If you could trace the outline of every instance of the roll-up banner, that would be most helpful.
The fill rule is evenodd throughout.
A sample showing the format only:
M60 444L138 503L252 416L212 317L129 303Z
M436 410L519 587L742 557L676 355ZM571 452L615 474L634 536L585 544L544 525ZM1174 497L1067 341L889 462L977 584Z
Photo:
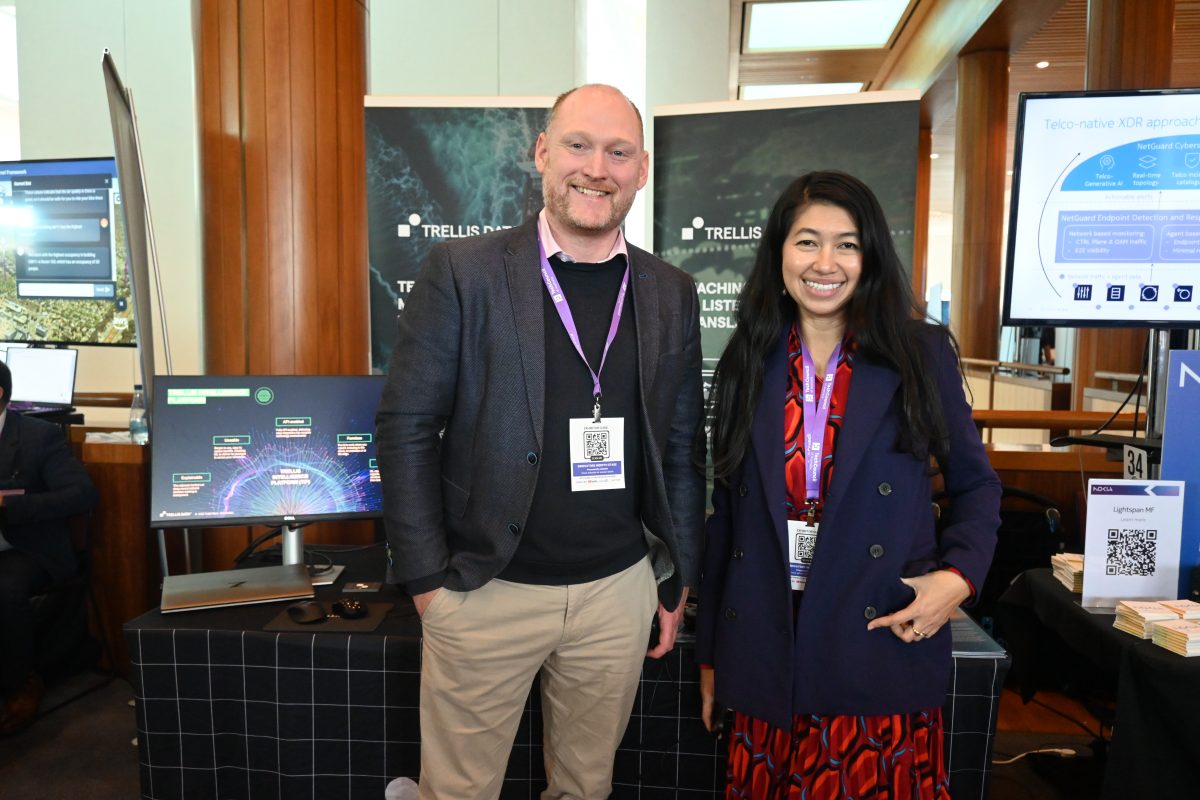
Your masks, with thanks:
M539 212L543 204L540 176L534 165L534 146L554 98L533 97L413 97L367 96L365 113L372 368L385 372L396 334L396 317L434 243L514 226Z
M740 101L657 107L654 111L654 247L657 255L695 276L700 294L702 338L706 384L732 330L737 295L753 264L756 248L770 209L785 187L804 171L835 169L857 176L879 196L902 261L911 270L918 148L919 98L917 91L896 91L776 101Z

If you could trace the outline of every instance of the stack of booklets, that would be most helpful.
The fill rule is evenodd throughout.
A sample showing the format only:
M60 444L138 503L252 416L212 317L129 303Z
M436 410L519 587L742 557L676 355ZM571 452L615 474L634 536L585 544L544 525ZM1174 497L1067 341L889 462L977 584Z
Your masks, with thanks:
M1184 599L1178 600L1144 601L1122 600L1117 605L1114 627L1145 639L1150 639L1157 623L1168 621L1200 621L1200 603Z
M1083 554L1065 553L1053 554L1050 560L1054 577L1060 581L1068 590L1074 593L1082 593L1084 558Z
M1152 639L1155 644L1180 655L1187 656L1200 656L1200 620L1192 619L1177 619L1156 623L1154 627Z
M1116 616L1113 627L1144 639L1151 639L1153 631L1153 627L1156 622L1179 620L1179 616L1176 612L1159 601L1146 601L1120 600L1116 608Z
M1161 605L1174 611L1180 619L1187 620L1200 620L1200 603L1185 599L1179 600L1167 600L1159 601Z

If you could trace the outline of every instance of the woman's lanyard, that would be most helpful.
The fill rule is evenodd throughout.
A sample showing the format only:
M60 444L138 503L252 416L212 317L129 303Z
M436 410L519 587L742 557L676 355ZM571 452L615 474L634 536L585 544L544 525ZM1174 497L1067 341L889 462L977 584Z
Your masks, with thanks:
M562 290L539 239L539 254L542 278L561 321L576 351L583 361L593 379L593 421L597 423L601 422L601 401L602 395L600 377L610 348L616 337L623 310L624 301L629 281L630 270L627 264L620 286L599 367L593 370L582 349L577 328L567 300Z
M805 470L805 496L809 519L811 523L820 500L820 483L824 451L825 430L828 419L833 388L841 347L840 340L829 356L819 399L815 390L815 366L809 350L801 337L803 372L803 415Z

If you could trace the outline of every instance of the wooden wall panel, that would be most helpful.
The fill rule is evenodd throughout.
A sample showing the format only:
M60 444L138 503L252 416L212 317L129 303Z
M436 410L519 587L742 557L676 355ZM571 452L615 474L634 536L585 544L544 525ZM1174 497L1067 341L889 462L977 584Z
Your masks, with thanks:
M952 327L959 340L962 356L992 360L997 356L1000 325L999 295L1001 258L1004 236L1004 204L1008 85L1008 51L978 51L960 56L958 62L958 90L952 259Z
M338 116L313 111L313 134L314 168L312 196L313 200L312 215L316 221L339 219L340 192L334 191L337 185L333 178L339 169L338 130ZM300 324L325 342L325 347L317 350L318 359L313 368L320 373L332 372L340 361L338 349L330 346L337 341L334 337L322 336L323 331L336 330L341 324L343 298L339 288L339 272L319 269L315 273L314 293L300 310ZM338 51L336 47L316 47L312 61L315 108L337 108L337 85ZM339 263L339 236L316 236L313 242L313 255L318 265ZM314 3L315 36L322 31L336 30L336 5L318 1ZM336 298L335 302L325 302L324 298Z
M932 134L930 128L922 126L919 130L917 162L917 182L915 194L913 245L913 257L911 267L911 285L918 307L924 310L926 306L925 300L930 216L930 191L932 140ZM940 314L940 308L935 310Z
M319 349L323 340L317 327L305 323L306 312L318 302L319 263L316 258L318 231L315 200L318 191L315 145L315 129L319 101L315 92L315 60L317 49L314 25L314 0L294 0L288 42L289 65L291 78L289 98L293 123L290 127L292 164L294 190L291 195L291 252L293 265L318 264L318 269L293 268L289 322L295 341L292 351L294 358L293 371L303 374L319 374Z
M1087 49L1085 80L1087 89L1117 89L1162 88L1170 85L1172 62L1172 43L1174 31L1175 0L1088 0Z
M1089 90L1151 88L1168 87L1171 80L1175 6L1175 0L1088 0L1085 88ZM1084 409L1084 390L1096 384L1094 374L1098 371L1141 373L1146 339L1145 330L1123 329L1079 329L1076 338L1076 356L1073 368L1073 408Z
M369 364L366 261L365 171L362 103L366 80L366 7L360 0L195 0L205 225L206 362L211 372L293 374L365 372Z
M221 324L206 324L205 346L208 371L223 373L238 371L224 360L230 355L244 352L246 339L246 300L244 274L242 270L245 222L242 181L242 149L240 139L240 99L237 92L230 92L224 87L240 72L240 51L237 23L239 11L237 0L208 0L194 6L194 28L198 42L207 43L204 48L197 48L197 95L200 126L202 231L206 258L204 266L203 287L207 318L220 315Z
M339 313L334 322L342 332L339 354L342 368L365 372L369 370L369 347L370 327L368 303L365 139L362 98L367 78L364 51L367 32L367 15L363 2L340 2L336 12L336 47L338 68L347 74L337 83L338 157L336 169L340 216L335 232L339 242L339 263L360 265L360 271L353 275L344 269L339 271Z

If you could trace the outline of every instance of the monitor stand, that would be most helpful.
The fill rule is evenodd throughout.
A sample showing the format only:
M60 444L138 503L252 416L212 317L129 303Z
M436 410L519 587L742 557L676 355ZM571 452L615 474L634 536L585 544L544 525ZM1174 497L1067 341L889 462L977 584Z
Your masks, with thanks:
M304 554L303 533L302 528L285 524L281 526L282 560L283 565L300 564L305 564ZM332 584L338 580L344 570L344 565L335 565L319 573L315 573L312 566L308 567L311 582L315 586Z

